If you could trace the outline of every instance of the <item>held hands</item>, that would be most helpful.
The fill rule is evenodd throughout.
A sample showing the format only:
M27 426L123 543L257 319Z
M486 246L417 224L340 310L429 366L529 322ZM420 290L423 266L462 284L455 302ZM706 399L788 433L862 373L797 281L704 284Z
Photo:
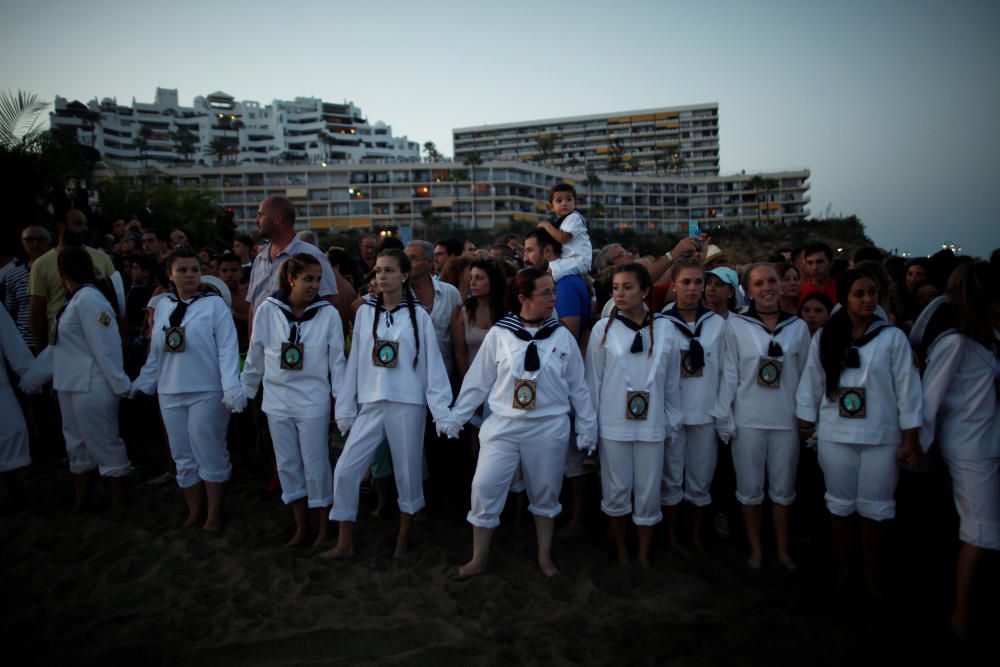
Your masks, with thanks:
M897 459L899 463L912 469L916 469L920 466L922 455L919 445L912 438L905 438L903 443L897 453Z
M19 384L20 389L24 394L31 395L37 395L42 393L42 386L41 386L22 378Z
M128 391L126 398L131 400L136 398L139 394L143 393L137 385L136 381L133 380Z
M346 437L348 433L351 429L356 418L343 418L336 420L337 427L342 436Z
M576 445L578 450L585 452L587 456L593 456L596 451L596 444L593 439L583 434L577 434L577 438Z
M718 437L723 443L728 444L731 440L735 429L732 418L724 419L716 417L714 420L715 429Z
M449 420L444 420L435 423L438 436L444 435L449 439L458 439L462 429L461 425Z
M224 392L223 401L224 405L233 413L238 413L243 411L246 407L248 400L241 385L235 388Z

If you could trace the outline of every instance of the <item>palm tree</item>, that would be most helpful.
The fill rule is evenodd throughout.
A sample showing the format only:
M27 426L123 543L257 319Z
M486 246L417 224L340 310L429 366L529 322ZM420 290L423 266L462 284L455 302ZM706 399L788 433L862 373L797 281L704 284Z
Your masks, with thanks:
M18 90L16 95L8 91L3 92L0 96L0 145L4 151L19 152L35 151L39 141L44 133L44 129L40 126L41 120L40 115L48 107L48 103L40 102L35 94Z
M547 162L554 150L556 142L556 138L554 136L547 134L541 134L536 137L536 141L538 152L535 161L538 162Z
M437 162L441 160L442 156L437 149L435 143L431 141L424 142L423 149L427 155L427 158L432 162Z
M217 137L212 139L208 146L204 149L204 153L215 157L217 163L221 163L225 161L228 156L235 153L235 147L232 142L222 137Z
M177 154L181 156L184 162L189 162L191 155L195 152L195 148L198 142L198 138L187 126L180 125L170 136L174 143L174 149Z
M472 218L472 228L477 230L476 205L476 167L482 164L481 156L477 153L471 153L464 159L463 163L470 167L471 177Z
M138 135L133 141L133 147L138 150L140 159L145 167L147 164L147 152L150 138L152 137L153 131L148 125L140 125Z
M762 192L765 179L759 174L752 176L747 183L750 189L754 191L754 196L756 204L757 222L758 228L762 223L760 208L762 200Z

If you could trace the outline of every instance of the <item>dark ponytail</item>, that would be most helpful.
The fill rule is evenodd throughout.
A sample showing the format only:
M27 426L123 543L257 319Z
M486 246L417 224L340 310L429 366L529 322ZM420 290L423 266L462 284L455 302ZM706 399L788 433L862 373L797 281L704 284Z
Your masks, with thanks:
M839 388L846 355L852 344L852 325L847 309L847 300L853 283L862 278L870 278L869 274L856 269L849 269L837 278L837 294L840 308L832 314L820 332L819 351L821 364L824 370L826 395L831 400L835 400Z

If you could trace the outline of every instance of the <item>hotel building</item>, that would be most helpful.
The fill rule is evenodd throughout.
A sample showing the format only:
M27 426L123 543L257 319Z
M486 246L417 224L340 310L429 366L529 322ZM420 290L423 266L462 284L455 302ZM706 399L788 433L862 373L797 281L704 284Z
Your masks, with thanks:
M179 105L177 89L157 88L153 104L133 101L131 106L119 105L115 99L92 100L86 104L57 97L50 118L53 129L66 129L74 133L79 143L97 149L106 163L127 167L165 167L179 165L247 165L259 163L356 163L366 160L420 160L420 145L403 137L393 137L389 126L381 122L370 125L360 109L350 102L339 104L308 97L299 97L291 101L277 100L265 105L252 101L237 101L223 91L196 97L191 107Z
M634 173L693 177L716 176L719 172L719 132L718 103L621 112L458 128L453 130L454 152L456 162L467 162L473 155L484 161L509 160L534 162L571 171L605 173Z
M573 182L579 194L581 208L591 229L628 229L686 234L688 220L698 220L705 230L735 225L751 226L798 222L808 217L808 169L756 175L671 177L618 173L582 180L580 174L520 161L490 161L474 166L451 162L414 162L404 163L301 165L252 164L214 167L179 167L157 172L134 170L129 177L148 183L151 179L184 187L197 187L216 192L221 206L232 209L238 229L253 230L258 204L271 195L286 196L296 204L298 229L341 230L353 228L396 227L405 240L431 216L443 223L470 229L502 230L517 220L534 224L547 217L548 190L558 182Z

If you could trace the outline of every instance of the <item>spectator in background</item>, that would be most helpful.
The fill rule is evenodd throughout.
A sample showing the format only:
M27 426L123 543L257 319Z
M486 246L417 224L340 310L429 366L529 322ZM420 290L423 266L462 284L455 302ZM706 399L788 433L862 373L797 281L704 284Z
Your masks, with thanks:
M153 230L145 230L142 234L141 247L142 253L152 257L158 261L161 261L165 255L165 250L164 245L157 232Z
M359 274L367 274L374 268L376 256L376 248L377 242L376 237L372 234L365 234L358 239L358 258L356 262Z
M185 232L179 228L174 228L169 234L170 248L186 247L190 247L190 243Z
M449 238L437 242L434 248L433 263L434 261L434 272L439 276L444 269L445 264L451 259L461 256L464 250L461 242L457 239L453 238Z
M440 275L440 280L456 287L463 299L467 297L469 292L470 272L470 268L473 260L463 255L452 258L447 261Z
M242 267L249 268L253 260L253 255L254 241L250 236L244 235L240 235L235 238L233 243L232 252L238 257Z
M32 225L21 231L21 242L27 258L24 262L16 259L5 273L3 283L4 305L14 322L19 333L29 349L34 350L34 343L30 323L30 302L28 291L31 267L38 258L50 250L51 242L51 234L44 226Z
M781 262L775 266L779 276L780 281L779 294L779 303L782 311L790 313L796 313L798 308L801 285L801 278L798 269L792 264L785 262Z
M223 253L218 260L218 276L230 290L233 316L236 327L240 353L247 352L249 341L248 335L249 321L249 305L246 299L246 285L241 282L242 268L239 257L231 253Z
M913 285L919 281L928 279L930 275L930 263L928 259L923 257L917 257L906 262L905 267L905 282L907 289L910 289Z
M800 286L799 306L804 301L805 297L814 292L823 292L832 303L837 304L837 289L836 282L831 276L833 252L829 245L822 242L816 242L806 246L803 250L803 260L806 280Z
M476 245L473 241L469 240L465 240L463 247L465 254L471 257L475 254L477 249Z
M83 247L89 255L98 278L108 278L114 271L114 267L109 257L101 251L83 245L83 237L88 231L87 217L78 209L71 209L66 214L65 221L57 223L58 245L42 255L32 264L28 288L31 329L37 355L46 347L51 339L52 326L61 307L66 301L66 294L58 267L58 257L63 250L73 247Z

